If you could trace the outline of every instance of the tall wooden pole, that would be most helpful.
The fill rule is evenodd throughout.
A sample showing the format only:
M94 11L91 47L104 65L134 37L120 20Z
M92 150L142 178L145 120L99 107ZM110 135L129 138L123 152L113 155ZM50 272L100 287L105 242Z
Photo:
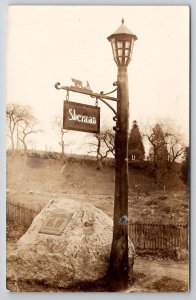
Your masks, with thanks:
M129 269L128 262L128 135L129 113L128 86L127 66L120 66L118 69L118 76L117 81L118 85L117 94L118 98L117 107L117 118L115 140L115 197L114 202L113 239L110 260L110 287L112 291L121 291L126 290L128 283L128 273Z

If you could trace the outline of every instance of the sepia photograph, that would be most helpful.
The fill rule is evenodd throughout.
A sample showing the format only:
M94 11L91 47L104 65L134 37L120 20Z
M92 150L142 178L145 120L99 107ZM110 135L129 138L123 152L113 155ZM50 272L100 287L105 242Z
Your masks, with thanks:
M6 287L9 292L119 292L125 293L144 292L189 292L189 257L190 155L189 144L190 74L190 6L149 6L101 6L10 5L7 10L6 57L6 230Z

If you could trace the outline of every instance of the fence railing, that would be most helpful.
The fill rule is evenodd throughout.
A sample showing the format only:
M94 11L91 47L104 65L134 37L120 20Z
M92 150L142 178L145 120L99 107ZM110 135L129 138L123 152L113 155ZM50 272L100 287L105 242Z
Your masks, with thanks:
M129 223L129 236L133 243L136 249L145 250L158 250L173 251L178 247L182 249L188 249L188 225L154 224L149 224L137 222L138 223ZM26 207L19 203L9 202L7 204L7 222L10 222L15 225L20 225L28 229L36 215L40 212L41 208L33 209Z
M19 203L11 202L7 202L6 207L6 216L7 222L11 222L14 225L20 225L28 229L30 226L33 220L40 211L41 210L40 208L34 209L27 207Z
M179 248L184 249L188 249L188 225L154 224L129 223L129 235L136 249L147 250L159 250L172 251L179 247Z

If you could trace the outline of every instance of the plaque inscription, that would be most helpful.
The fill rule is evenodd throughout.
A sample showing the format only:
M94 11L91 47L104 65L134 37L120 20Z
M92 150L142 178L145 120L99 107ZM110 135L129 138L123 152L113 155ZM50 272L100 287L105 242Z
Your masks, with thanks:
M73 215L73 213L55 213L57 214L52 214L47 217L40 230L39 229L39 233L49 234L53 235L57 235L60 236L63 232L66 227L70 221Z

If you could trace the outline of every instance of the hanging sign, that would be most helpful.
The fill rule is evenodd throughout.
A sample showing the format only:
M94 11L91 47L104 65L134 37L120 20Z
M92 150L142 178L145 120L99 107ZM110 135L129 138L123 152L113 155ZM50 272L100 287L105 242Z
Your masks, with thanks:
M88 132L93 133L99 133L100 131L100 108L98 107L84 104L68 101L64 101L64 106L63 125L63 129L67 129L71 130Z

